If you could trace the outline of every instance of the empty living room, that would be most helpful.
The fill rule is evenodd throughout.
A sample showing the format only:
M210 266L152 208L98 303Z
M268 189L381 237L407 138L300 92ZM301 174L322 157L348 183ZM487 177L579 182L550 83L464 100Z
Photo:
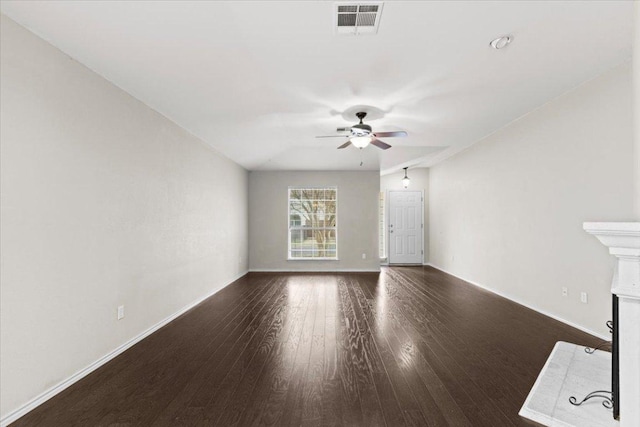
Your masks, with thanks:
M640 0L498 1L340 1L0 0L0 427L37 426L454 426L640 427Z

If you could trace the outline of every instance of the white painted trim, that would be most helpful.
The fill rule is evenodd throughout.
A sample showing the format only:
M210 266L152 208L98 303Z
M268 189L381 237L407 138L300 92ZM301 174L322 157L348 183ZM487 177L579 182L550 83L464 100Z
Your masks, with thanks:
M55 385L16 409L10 412L0 420L0 427L5 427L18 419L61 392L86 376L156 331L218 292L237 280L246 275L248 270L238 275L225 285L211 292L205 296L191 303L147 329L94 362Z
M263 272L286 273L316 273L320 272L325 273L331 273L354 272L374 272L378 273L382 270L378 269L352 269L346 268L325 270L319 269L292 270L290 269L259 269L250 269L249 272Z
M607 336L594 331L555 315L543 310L501 292L497 291L479 283L452 273L432 263L428 263L424 265L430 266L452 276L453 276L475 286L483 289L521 305L537 312L553 319L559 321L584 332L610 342L612 336Z

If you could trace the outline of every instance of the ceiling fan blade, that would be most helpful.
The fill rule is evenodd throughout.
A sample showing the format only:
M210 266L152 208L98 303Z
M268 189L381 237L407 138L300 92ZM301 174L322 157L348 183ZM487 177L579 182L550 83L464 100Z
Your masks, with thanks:
M391 148L391 145L377 139L373 139L370 143L370 144L375 146L381 149L385 150Z
M336 129L337 132L349 132L351 131L351 127L341 127Z
M405 131L395 131L393 132L377 132L373 134L376 138L383 137L405 137L409 134Z
M314 138L332 138L341 137L343 138L351 136L349 135L333 135L329 136L317 136Z
M336 148L340 149L343 149L351 145L351 141L350 140L348 141L342 145Z

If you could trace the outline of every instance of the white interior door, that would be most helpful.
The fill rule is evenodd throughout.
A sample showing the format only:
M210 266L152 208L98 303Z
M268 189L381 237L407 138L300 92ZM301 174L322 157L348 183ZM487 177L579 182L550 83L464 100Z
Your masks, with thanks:
M389 248L389 264L422 264L423 260L423 219L422 208L423 204L421 191L389 191L389 200L388 234Z

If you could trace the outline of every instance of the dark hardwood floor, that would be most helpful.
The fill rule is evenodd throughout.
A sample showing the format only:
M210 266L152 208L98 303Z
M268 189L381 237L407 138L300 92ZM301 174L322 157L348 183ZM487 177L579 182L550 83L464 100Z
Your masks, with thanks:
M518 416L518 411L556 341L561 340L588 345L598 344L598 339L429 267L385 267L381 273L317 274L251 273L226 288L17 421L14 426L214 426L251 425L440 426L497 426L534 425Z

